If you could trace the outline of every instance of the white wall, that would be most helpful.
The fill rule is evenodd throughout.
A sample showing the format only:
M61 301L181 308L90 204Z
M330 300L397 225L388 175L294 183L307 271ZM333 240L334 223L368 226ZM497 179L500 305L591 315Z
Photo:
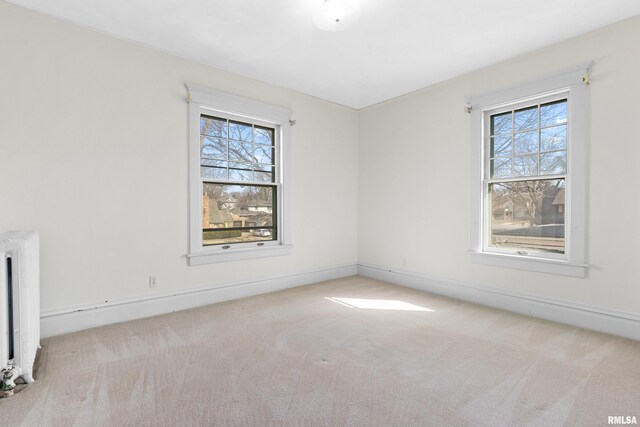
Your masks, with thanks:
M43 313L186 290L355 264L357 260L357 113L353 110L198 64L0 2L0 230L35 229L41 234L41 297ZM297 124L292 129L293 197L293 255L273 258L188 267L185 258L188 248L188 177L186 81L292 109ZM159 274L160 288L148 288L148 275Z
M359 262L372 266L438 278L473 286L602 309L640 315L640 259L637 243L640 233L640 199L638 195L640 146L638 134L638 118L640 53L636 44L640 39L640 16L522 57L361 111L359 117ZM590 118L588 240L589 278L581 279L472 264L466 251L469 247L469 204L470 128L469 115L462 111L466 96L476 96L538 80L590 61L595 60L592 74Z
M640 236L637 160L640 154L636 126L640 85L636 79L640 61L634 41L640 39L640 17L359 112L202 65L62 22L0 1L0 230L35 229L41 233L42 313L70 313L75 309L194 290L361 264L442 279L441 284L462 284L640 316L640 266L634 240ZM589 278L579 279L471 264L467 252L469 241L469 115L463 112L464 98L529 82L594 59L591 99L588 232ZM188 228L187 127L186 81L292 109L297 125L293 127L293 236L295 248L291 256L191 267L186 262ZM155 313L145 305L130 305L125 309L65 318L49 334ZM181 307L301 283L298 279L259 282L251 289L207 297L186 294ZM148 275L160 275L160 288L148 288ZM337 268L332 275L351 270ZM310 274L305 280L324 276Z

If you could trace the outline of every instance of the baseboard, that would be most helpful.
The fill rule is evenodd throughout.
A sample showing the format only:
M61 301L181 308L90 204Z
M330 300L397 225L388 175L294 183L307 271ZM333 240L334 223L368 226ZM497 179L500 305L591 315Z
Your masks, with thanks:
M126 299L95 305L43 311L41 315L41 336L45 338L95 327L158 315L215 303L262 294L344 277L352 276L357 274L357 264L348 264L273 276L251 281L242 281L220 285L198 288L145 297Z
M358 274L363 276L433 293L496 308L593 330L636 340L640 340L640 316L633 314L597 307L578 304L568 301L550 299L529 295L508 292L501 289L494 289L419 273L391 269L379 266L364 264L358 264Z
M96 305L44 311L41 316L41 336L45 338L95 327L163 314L210 304L267 293L359 274L363 276L471 302L619 336L640 340L640 316L633 314L598 307L582 305L566 301L543 298L535 296L513 293L420 273L392 269L366 264L349 264L274 276L252 281L242 281L146 297L127 299Z

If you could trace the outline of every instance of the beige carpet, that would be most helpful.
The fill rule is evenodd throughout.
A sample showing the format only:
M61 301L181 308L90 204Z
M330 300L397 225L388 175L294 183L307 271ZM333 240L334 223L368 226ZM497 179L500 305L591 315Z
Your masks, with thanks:
M483 307L359 277L354 277L71 334L45 340L37 363L36 384L21 387L13 398L0 400L0 425L40 426L505 426L606 425L608 415L640 416L640 343ZM326 298L348 298L379 301L339 300ZM433 311L406 311L397 308L426 309ZM356 308L365 304L377 308Z

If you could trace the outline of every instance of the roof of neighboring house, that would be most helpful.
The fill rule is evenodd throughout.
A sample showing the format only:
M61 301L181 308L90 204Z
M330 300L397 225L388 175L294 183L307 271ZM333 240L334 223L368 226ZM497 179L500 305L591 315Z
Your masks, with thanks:
M267 212L255 211L238 210L233 210L233 216L240 219L244 219L249 222L256 224L260 224L264 226L272 226L272 214Z
M556 195L552 203L552 205L564 205L565 203L565 189L563 188L561 188Z
M233 220L232 214L229 210L223 209L221 210L219 209L215 200L211 200L209 204L209 223L219 224L220 223L232 222Z
M231 208L231 212L236 215L243 216L253 216L258 214L258 212L256 211L251 211L244 209L242 209L237 207L232 209Z

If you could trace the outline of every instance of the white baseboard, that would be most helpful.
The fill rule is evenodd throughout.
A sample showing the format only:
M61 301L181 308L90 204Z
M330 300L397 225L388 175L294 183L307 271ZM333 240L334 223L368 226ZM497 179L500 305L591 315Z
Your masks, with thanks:
M588 306L566 301L508 292L501 289L494 289L414 272L403 271L365 264L358 264L358 274L367 277L479 304L522 314L580 327L636 340L640 340L640 316L630 313L621 312L600 307Z
M414 272L403 271L365 264L349 264L268 277L252 281L243 281L152 296L120 300L96 305L44 311L41 316L41 336L44 338L109 324L148 317L230 300L247 297L359 274L367 277L475 303L620 336L640 340L640 316L598 307L582 305L570 302L508 292Z
M193 289L145 297L127 299L89 306L43 311L41 315L41 336L44 338L100 326L153 316L220 302L262 294L344 277L352 276L357 274L357 264L348 264L307 271L297 272L269 277L258 280L237 282L214 286Z

